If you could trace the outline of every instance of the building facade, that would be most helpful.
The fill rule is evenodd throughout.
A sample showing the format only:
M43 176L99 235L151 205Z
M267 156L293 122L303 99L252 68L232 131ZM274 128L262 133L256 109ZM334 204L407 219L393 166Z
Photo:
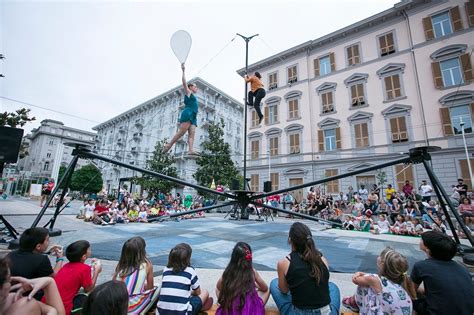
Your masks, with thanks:
M156 143L164 138L171 139L178 130L180 113L184 107L184 93L181 85L166 92L96 126L92 129L97 130L94 150L98 153L129 164L146 168L146 161L152 156ZM211 122L223 120L225 124L224 135L224 141L231 145L231 155L234 162L239 168L242 157L242 138L243 104L239 102L199 77L189 81L196 84L198 88L197 98L199 103L198 124L195 136L195 148L199 148L201 143L208 138L208 127ZM105 185L110 193L114 193L122 183L126 183L128 188L134 192L138 191L139 187L134 188L130 180L132 177L139 176L138 172L116 166L103 162L99 162L99 166L102 170ZM177 159L178 178L195 183L193 175L197 167L195 158L188 157L187 134L174 145L171 152ZM189 187L181 187L176 190L182 193L194 193Z
M28 155L24 158L19 160L17 167L21 174L33 178L47 178L56 177L60 166L67 166L71 161L74 156L71 155L73 148L63 144L70 143L77 143L91 147L94 145L95 133L77 129L65 126L62 122L54 120L46 119L41 122L39 127L34 129L27 135L25 140L28 144ZM88 160L79 159L76 169L88 163Z
M433 168L447 189L462 177L472 189L461 129L463 123L469 155L473 159L474 139L472 126L474 119L473 49L474 41L474 2L457 0L441 1L406 0L398 3L392 8L315 40L311 40L248 66L250 72L259 71L262 75L267 91L264 108L265 119L260 126L254 110L249 117L248 146L250 150L248 169L252 190L261 191L264 181L271 180L273 189L281 189L392 160L414 147L427 145L440 146L442 150L433 154ZM386 181L400 188L407 179L417 187L427 176L422 166L396 166L328 183L321 187L328 193L334 194L362 184L369 185L380 181L376 178L386 176ZM295 191L296 196L301 198L303 191ZM244 68L237 71L243 76Z

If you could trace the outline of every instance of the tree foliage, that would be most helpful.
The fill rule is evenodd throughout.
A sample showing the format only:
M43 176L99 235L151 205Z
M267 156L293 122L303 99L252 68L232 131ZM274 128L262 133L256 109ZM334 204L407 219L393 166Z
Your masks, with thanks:
M8 112L0 113L0 126L9 126L13 128L15 128L18 126L23 127L27 122L31 122L37 119L34 117L30 117L29 114L31 110L26 108L22 108L20 109L19 109L14 112Z
M75 171L73 174L70 187L74 191L80 191L84 193L96 193L102 190L103 186L103 182L102 175L99 169L95 166L91 164L88 164Z
M177 169L175 165L176 159L168 152L163 154L163 147L167 142L167 138L157 142L151 159L147 160L146 165L147 169L161 174L173 177L177 177ZM177 185L169 181L160 179L151 175L143 174L142 176L133 178L133 182L140 185L144 189L153 194L160 192L167 193Z
M240 178L238 170L231 158L231 149L229 144L224 141L224 130L225 124L221 118L221 122L212 122L209 127L209 138L201 143L202 153L197 160L198 169L193 176L195 178L199 185L209 187L214 179L216 185L219 184L230 187L233 179L238 179Z

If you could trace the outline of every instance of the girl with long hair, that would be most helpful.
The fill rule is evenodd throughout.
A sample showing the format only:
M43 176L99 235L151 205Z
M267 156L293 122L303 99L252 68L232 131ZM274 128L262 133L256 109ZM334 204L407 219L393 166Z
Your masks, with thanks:
M113 280L120 280L126 284L129 297L128 312L135 314L143 314L149 311L155 307L158 297L159 291L157 286L154 286L153 273L153 267L151 261L147 258L145 249L146 245L145 240L141 237L137 236L130 239L125 242L122 248L121 256L114 273Z
M366 274L362 272L357 272L353 275L352 282L358 286L355 295L343 299L343 305L348 308L361 314L390 314L397 315L412 314L413 310L413 305L412 301L416 296L416 292L414 286L407 273L409 267L407 259L397 251L387 247L381 253L377 259L378 274Z
M254 268L252 264L252 251L250 245L244 242L238 242L235 246L232 252L231 259L223 274L216 284L216 291L218 298L219 306L216 312L217 315L235 315L239 314L244 315L261 315L265 314L264 306L268 300L270 292L267 285Z
M319 311L320 315L333 314L339 314L340 296L338 287L334 283L328 282L330 277L328 263L321 253L316 247L310 229L304 223L296 222L290 227L288 242L291 247L291 253L277 263L278 278L273 280L270 285L271 294L279 310L281 315L308 313L315 314Z

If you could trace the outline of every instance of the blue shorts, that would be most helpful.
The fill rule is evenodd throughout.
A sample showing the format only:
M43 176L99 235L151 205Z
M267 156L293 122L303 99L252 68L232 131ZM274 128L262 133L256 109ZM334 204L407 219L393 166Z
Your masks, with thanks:
M199 296L194 296L194 295L190 297L190 303L192 306L192 313L194 314L198 314L202 308L202 302Z

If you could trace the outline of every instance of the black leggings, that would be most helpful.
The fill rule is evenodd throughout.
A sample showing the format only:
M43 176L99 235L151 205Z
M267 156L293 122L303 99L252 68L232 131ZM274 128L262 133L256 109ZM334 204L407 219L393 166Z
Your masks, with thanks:
M265 97L266 93L264 89L262 88L260 88L255 91L256 92L249 91L248 94L248 100L249 106L253 106L257 112L258 116L261 117L263 116L260 106L261 100ZM255 101L254 99L255 96Z

